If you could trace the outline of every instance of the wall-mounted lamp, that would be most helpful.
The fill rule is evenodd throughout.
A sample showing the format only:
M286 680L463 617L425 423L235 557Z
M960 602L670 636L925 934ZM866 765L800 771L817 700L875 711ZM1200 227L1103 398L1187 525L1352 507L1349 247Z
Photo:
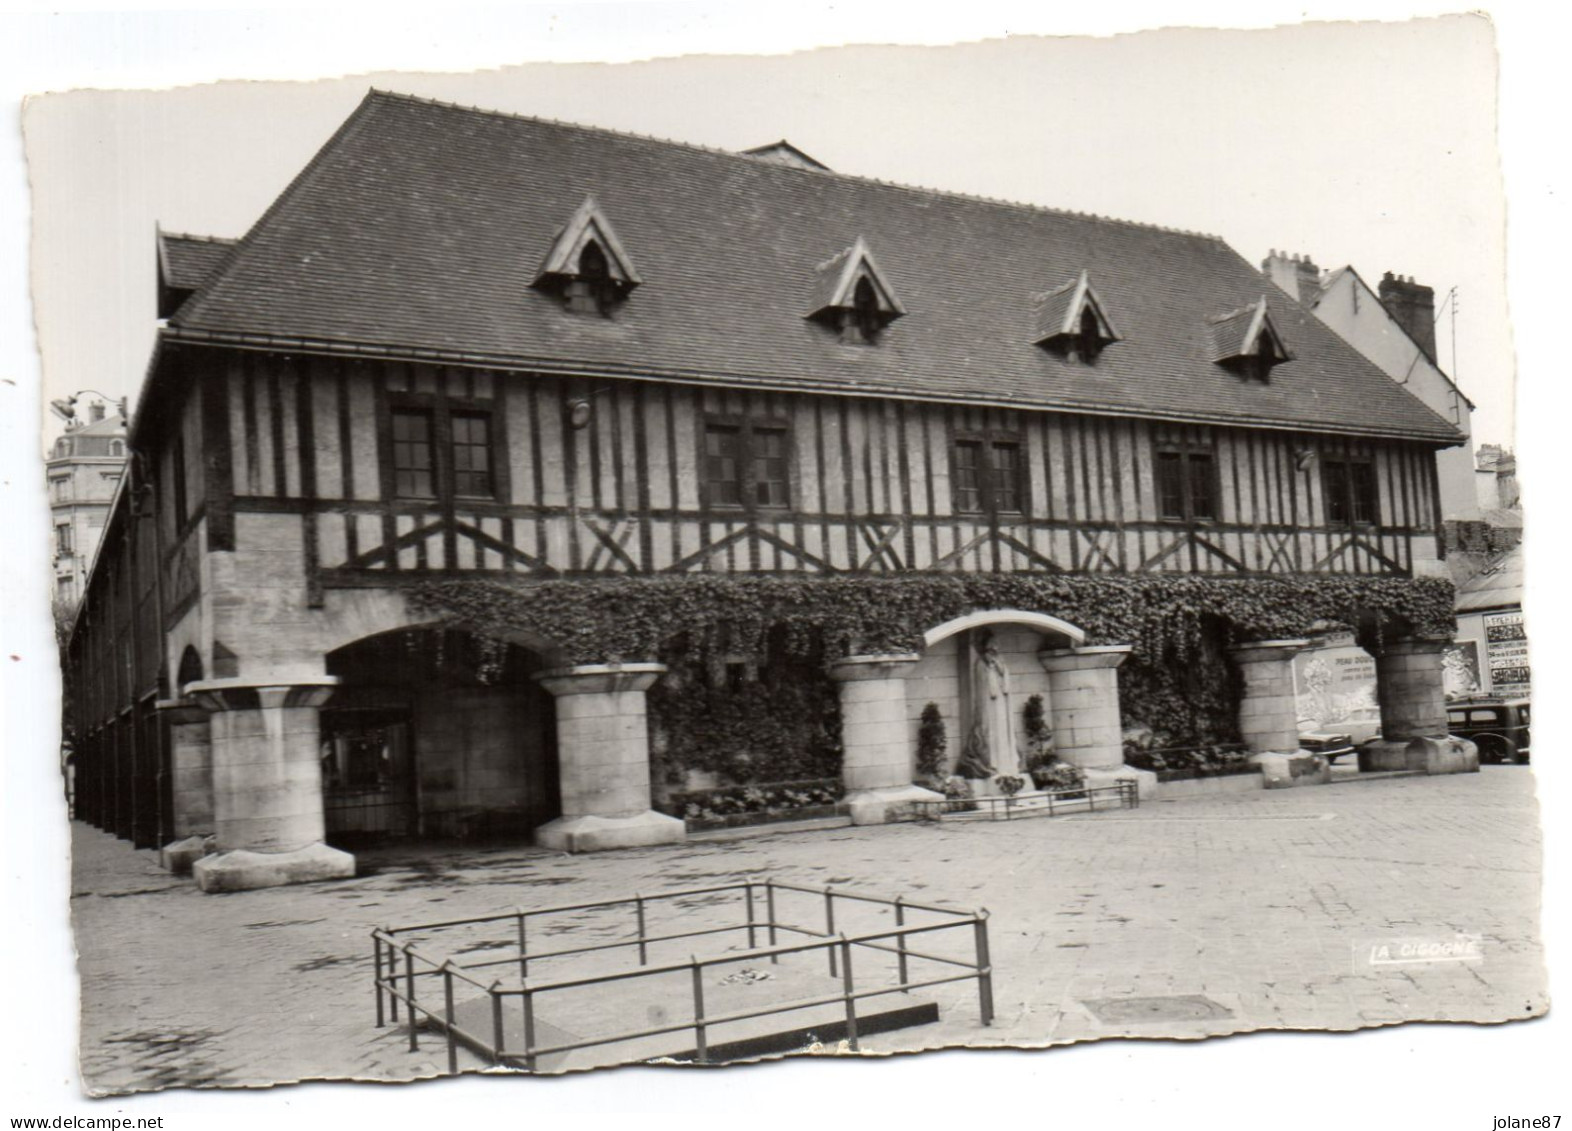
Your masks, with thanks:
M1297 469L1302 472L1308 471L1316 456L1316 450L1311 447L1302 447L1296 450L1295 457Z
M597 389L584 396L572 398L567 403L567 418L569 426L575 430L581 430L589 424L593 418L594 406L593 399L603 393L610 391L610 386Z

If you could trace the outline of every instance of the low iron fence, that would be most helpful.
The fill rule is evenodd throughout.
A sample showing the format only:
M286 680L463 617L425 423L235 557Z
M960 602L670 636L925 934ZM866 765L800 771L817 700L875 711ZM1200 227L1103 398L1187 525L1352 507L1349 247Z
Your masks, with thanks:
M1017 818L1052 816L1116 808L1130 809L1139 807L1138 784L1132 780L1121 780L1109 785L1050 791L1019 796L991 796L915 802L916 816L926 820L1009 820Z
M410 1051L418 1050L421 1026L438 1030L445 1038L449 1073L458 1073L458 1046L465 1043L498 1065L536 1071L541 1057L692 1030L696 1061L707 1061L716 1029L751 1019L838 1004L849 1048L858 1049L858 1003L875 997L976 980L981 1024L992 1024L994 1010L986 909L975 912L824 887L814 888L769 879L633 897L372 930L377 1027L406 1019ZM544 995L681 973L689 974L692 1018L628 1029L575 1041L542 1042L537 1038L538 1003ZM822 953L830 977L839 981L839 990L715 1015L706 1011L705 973L716 967ZM549 916L614 909L627 908L632 930L622 939L547 950L530 950L531 923ZM488 924L509 924L517 936L505 956L461 962L417 944L414 937ZM740 920L692 930L653 934L648 927L651 905L697 897L725 898L736 894ZM637 953L637 967L577 977L533 979L530 972L546 961L622 950ZM649 952L656 946L694 938L746 934L747 950L652 965ZM893 926L850 933L836 928L837 912L851 903L893 911ZM896 982L871 986L854 974L854 956L861 951L895 957ZM822 905L823 928L785 921L780 906L787 897L810 896L816 916ZM460 1024L456 997L465 992L488 1000L487 1023L478 1028ZM913 944L944 932L964 934L967 954L940 954ZM507 1010L522 1013L522 1047L508 1047ZM958 971L915 977L913 966L950 968ZM808 941L781 942L782 936L806 936ZM927 922L907 922L911 915L928 918Z

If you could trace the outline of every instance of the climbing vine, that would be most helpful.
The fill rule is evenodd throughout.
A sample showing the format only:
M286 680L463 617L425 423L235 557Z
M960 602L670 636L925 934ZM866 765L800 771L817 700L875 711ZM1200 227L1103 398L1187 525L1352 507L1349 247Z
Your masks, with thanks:
M449 580L418 582L410 591L417 610L484 639L527 643L568 664L658 661L670 669L649 695L656 792L685 788L695 771L722 786L836 777L842 760L837 690L827 671L842 655L920 652L925 630L978 609L1007 608L1052 615L1084 629L1087 644L1133 644L1119 675L1123 720L1171 746L1236 740L1239 681L1225 649L1242 641L1296 637L1329 625L1354 630L1368 647L1402 634L1448 632L1453 626L1453 587L1446 580L1365 577L1219 578L1183 576L913 575L888 578L795 578L721 575L545 581ZM484 669L495 651L483 645L479 654Z
M1085 629L1088 644L1134 643L1138 656L1186 661L1205 647L1208 618L1221 627L1225 643L1299 636L1325 621L1360 633L1364 643L1407 633L1449 633L1453 626L1453 587L1446 579L1351 576L1219 578L1178 575L912 575L884 578L744 576L714 575L537 581L447 580L419 582L409 590L416 607L476 634L534 641L554 649L566 663L635 662L657 656L672 638L683 633L699 653L734 652L763 655L769 634L778 632L783 653L831 660L847 654L917 651L925 630L976 609L1005 608L1047 613Z

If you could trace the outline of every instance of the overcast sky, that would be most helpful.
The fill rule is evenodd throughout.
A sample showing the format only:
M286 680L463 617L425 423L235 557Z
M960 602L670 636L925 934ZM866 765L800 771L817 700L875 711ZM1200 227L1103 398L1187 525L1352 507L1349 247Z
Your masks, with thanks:
M1025 37L956 47L849 47L770 57L685 58L616 65L543 64L471 74L378 73L316 83L223 83L159 92L81 92L38 98L23 116L34 209L33 288L47 390L55 397L83 388L136 395L154 334L154 228L233 237L242 235L372 86L737 150L784 137L838 171L1219 234L1254 264L1273 247L1311 255L1325 268L1353 264L1373 287L1387 269L1459 295L1455 358L1450 315L1438 327L1441 361L1477 404L1474 431L1480 440L1511 441L1513 372L1504 283L1504 207L1494 133L1496 73L1492 29L1482 16L1461 16L1396 24L1331 24L1260 31L1169 30L1102 39Z

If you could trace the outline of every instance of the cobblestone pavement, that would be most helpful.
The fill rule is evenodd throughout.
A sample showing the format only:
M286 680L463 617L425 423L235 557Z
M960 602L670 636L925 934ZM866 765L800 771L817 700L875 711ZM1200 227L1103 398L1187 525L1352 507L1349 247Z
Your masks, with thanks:
M1149 804L1136 811L998 823L821 830L572 857L529 848L384 851L361 857L366 874L349 881L210 896L158 870L155 856L83 825L76 828L72 906L82 984L82 1071L87 1088L99 1094L193 1085L245 1085L318 1078L414 1079L444 1070L444 1054L433 1038L412 1054L400 1029L373 1027L369 930L376 924L418 922L712 885L753 876L988 908L998 1016L992 1028L980 1028L972 982L934 990L943 1013L939 1023L865 1039L865 1050L892 1051L966 1044L1043 1045L1112 1036L1188 1037L1276 1028L1349 1029L1415 1020L1502 1021L1538 1015L1548 1006L1539 931L1540 851L1532 774L1521 767L1489 767L1477 775L1351 781L1327 787ZM1406 939L1448 941L1460 933L1482 936L1481 961L1371 966L1369 945ZM1136 1020L1120 1020L1098 1003L1135 998ZM1189 995L1207 999L1191 1019L1181 1017Z

